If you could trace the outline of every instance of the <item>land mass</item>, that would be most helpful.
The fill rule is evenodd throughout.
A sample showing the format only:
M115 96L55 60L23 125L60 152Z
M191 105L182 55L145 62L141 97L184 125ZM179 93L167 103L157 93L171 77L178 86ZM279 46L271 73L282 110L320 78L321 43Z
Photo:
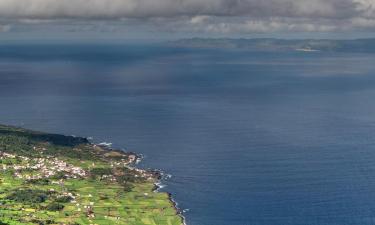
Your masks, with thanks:
M136 154L110 149L91 143L85 138L43 133L15 127L0 125L0 224L18 225L23 224L96 224L102 225L111 224L146 225L183 225L183 219L171 199L169 194L155 191L156 185L161 175L158 171L142 170L134 167L134 163L140 158Z
M315 52L319 51L328 52L342 52L365 53L375 53L375 39L365 39L343 40L319 39L275 39L269 38L247 39L214 38L192 38L188 39L182 39L166 43L170 46L193 48L210 48L235 49L253 51L294 51Z

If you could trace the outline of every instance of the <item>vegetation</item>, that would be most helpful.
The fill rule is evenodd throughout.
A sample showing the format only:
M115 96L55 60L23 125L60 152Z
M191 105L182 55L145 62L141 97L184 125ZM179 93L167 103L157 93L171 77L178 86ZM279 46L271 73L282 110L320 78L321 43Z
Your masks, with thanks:
M182 225L182 220L170 200L168 194L154 192L154 183L158 178L157 174L137 169L131 166L136 158L133 154L109 150L89 143L86 139L31 131L19 128L0 125L0 224L16 225L21 224L88 224L165 225Z
M53 202L49 204L46 208L46 210L53 211L61 211L64 207L64 205L56 202Z
M62 197L58 197L55 202L60 203L68 203L72 201L74 199L70 196L60 196Z
M27 189L25 190L17 190L12 193L8 196L7 197L8 200L12 200L16 202L25 203L23 204L41 203L46 201L48 197L49 192L48 194L46 191L38 190Z
M94 168L90 170L90 174L92 178L103 177L101 176L107 175L111 175L112 173L112 169L110 168Z

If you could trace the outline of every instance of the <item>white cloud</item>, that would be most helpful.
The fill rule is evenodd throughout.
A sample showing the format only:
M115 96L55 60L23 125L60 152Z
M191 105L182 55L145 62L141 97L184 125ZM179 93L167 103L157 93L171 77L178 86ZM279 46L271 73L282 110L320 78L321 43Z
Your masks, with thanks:
M354 18L352 21L352 26L356 27L367 28L375 28L375 19L363 18Z
M335 25L331 25L321 24L318 22L314 22L310 20L306 20L283 19L278 18L264 19L263 20L259 19L258 20L250 19L239 18L234 21L226 21L224 20L215 22L213 21L208 22L205 24L200 24L199 29L203 32L226 33L256 33L279 32L285 31L290 32L329 32L338 29Z
M195 16L191 18L190 22L193 24L201 24L205 22L210 19L210 16L206 16L198 15L199 16Z
M100 20L107 21L124 21L130 19L137 20L144 24L157 24L160 29L171 30L183 30L228 33L233 32L246 32L299 31L317 31L326 32L339 30L375 29L375 0L0 0L0 21L27 24L32 25L44 23L55 23L55 21L67 20L73 23L79 22L82 27L82 21L96 21Z
M0 17L15 18L13 17L30 18L112 18L137 17L165 17L186 15L191 16L204 15L227 16L235 16L242 15L258 17L280 16L283 17L310 17L314 16L327 17L333 17L348 16L365 7L372 4L374 0L0 0Z

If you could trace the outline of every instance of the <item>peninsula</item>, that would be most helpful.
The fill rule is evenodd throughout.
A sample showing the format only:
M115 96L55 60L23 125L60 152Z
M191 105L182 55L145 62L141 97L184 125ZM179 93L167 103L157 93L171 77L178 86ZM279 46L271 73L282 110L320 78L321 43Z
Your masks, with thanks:
M0 125L0 224L18 225L23 224L96 224L102 225L113 224L140 225L183 225L183 219L170 198L170 194L156 192L155 184L160 178L160 172L143 170L133 167L138 158L136 154L110 149L90 143L86 138L67 136L33 131L15 127Z
M338 40L330 39L284 39L264 38L246 39L242 38L238 39L226 38L191 38L189 39L182 39L168 42L167 45L170 46L186 48L224 49L234 49L246 51L255 51L288 52L292 51L315 52L328 52L351 53L375 53L375 39L336 39Z

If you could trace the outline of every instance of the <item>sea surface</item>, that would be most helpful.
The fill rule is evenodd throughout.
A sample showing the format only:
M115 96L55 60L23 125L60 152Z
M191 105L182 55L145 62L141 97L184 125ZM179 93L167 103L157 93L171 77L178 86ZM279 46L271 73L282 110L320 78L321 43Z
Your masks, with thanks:
M114 147L137 152L145 155L140 167L160 169L173 176L163 183L167 186L162 190L171 192L183 211L189 225L374 225L375 219L375 54L304 52L252 52L237 50L193 49L141 44L133 45L101 43L42 43L2 42L0 46L0 123L25 127L43 131L88 137L92 137L94 142L112 142Z

